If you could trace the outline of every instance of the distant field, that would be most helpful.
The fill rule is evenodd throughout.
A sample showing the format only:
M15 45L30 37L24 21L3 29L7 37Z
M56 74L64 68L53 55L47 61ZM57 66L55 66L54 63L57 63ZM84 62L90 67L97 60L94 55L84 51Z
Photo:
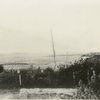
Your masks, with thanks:
M45 64L49 64L53 63L53 57L49 56L36 56L35 54L35 56L31 54L0 54L0 64L5 63L29 63L43 65ZM61 63L72 62L80 58L82 56L80 55L68 55L66 59L66 56L62 55L58 56L56 56L56 61L57 63Z

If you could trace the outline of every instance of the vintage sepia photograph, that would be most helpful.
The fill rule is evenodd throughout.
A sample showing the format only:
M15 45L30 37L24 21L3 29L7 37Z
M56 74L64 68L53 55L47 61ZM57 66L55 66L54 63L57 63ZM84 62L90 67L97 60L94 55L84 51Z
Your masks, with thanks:
M56 100L60 99L71 100L99 100L100 98L100 0L0 0L0 100Z

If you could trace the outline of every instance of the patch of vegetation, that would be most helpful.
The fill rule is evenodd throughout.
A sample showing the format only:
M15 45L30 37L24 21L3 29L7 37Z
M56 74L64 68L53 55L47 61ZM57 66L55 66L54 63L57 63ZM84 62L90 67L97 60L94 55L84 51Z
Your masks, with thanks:
M46 87L45 88L49 87L52 88L65 88L72 87L70 88L76 87L78 88L78 92L77 93L76 98L83 98L85 99L92 98L96 99L97 97L100 98L100 64L100 55L94 55L87 58L84 60L82 59L78 61L73 64L69 65L61 65L61 68L59 65L59 69L56 71L49 67L43 70L42 70L39 68L34 70L30 69L31 70L25 70L21 71L22 80L22 84L21 87L28 88L40 87L42 88ZM0 88L18 88L20 87L19 82L19 80L17 72L14 71L10 72L4 71L2 72L1 70L0 77Z

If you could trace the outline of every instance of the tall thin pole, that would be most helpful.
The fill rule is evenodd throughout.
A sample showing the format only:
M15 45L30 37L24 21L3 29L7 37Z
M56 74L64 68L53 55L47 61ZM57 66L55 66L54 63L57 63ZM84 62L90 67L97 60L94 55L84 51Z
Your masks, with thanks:
M52 31L51 32L52 44L53 51L54 63L55 67L56 65L56 56L55 52L54 43Z

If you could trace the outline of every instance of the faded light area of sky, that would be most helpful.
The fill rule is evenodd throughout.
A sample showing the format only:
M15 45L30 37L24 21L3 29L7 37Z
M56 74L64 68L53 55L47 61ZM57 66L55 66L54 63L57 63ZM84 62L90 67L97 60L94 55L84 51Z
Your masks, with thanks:
M95 52L100 52L100 4L100 0L0 0L0 53L12 53L16 52L21 53L25 52L26 53L31 53L45 55L52 54L51 33L50 35L51 30L53 31L53 35L54 39L56 53L59 54L65 54L66 52L73 53Z

